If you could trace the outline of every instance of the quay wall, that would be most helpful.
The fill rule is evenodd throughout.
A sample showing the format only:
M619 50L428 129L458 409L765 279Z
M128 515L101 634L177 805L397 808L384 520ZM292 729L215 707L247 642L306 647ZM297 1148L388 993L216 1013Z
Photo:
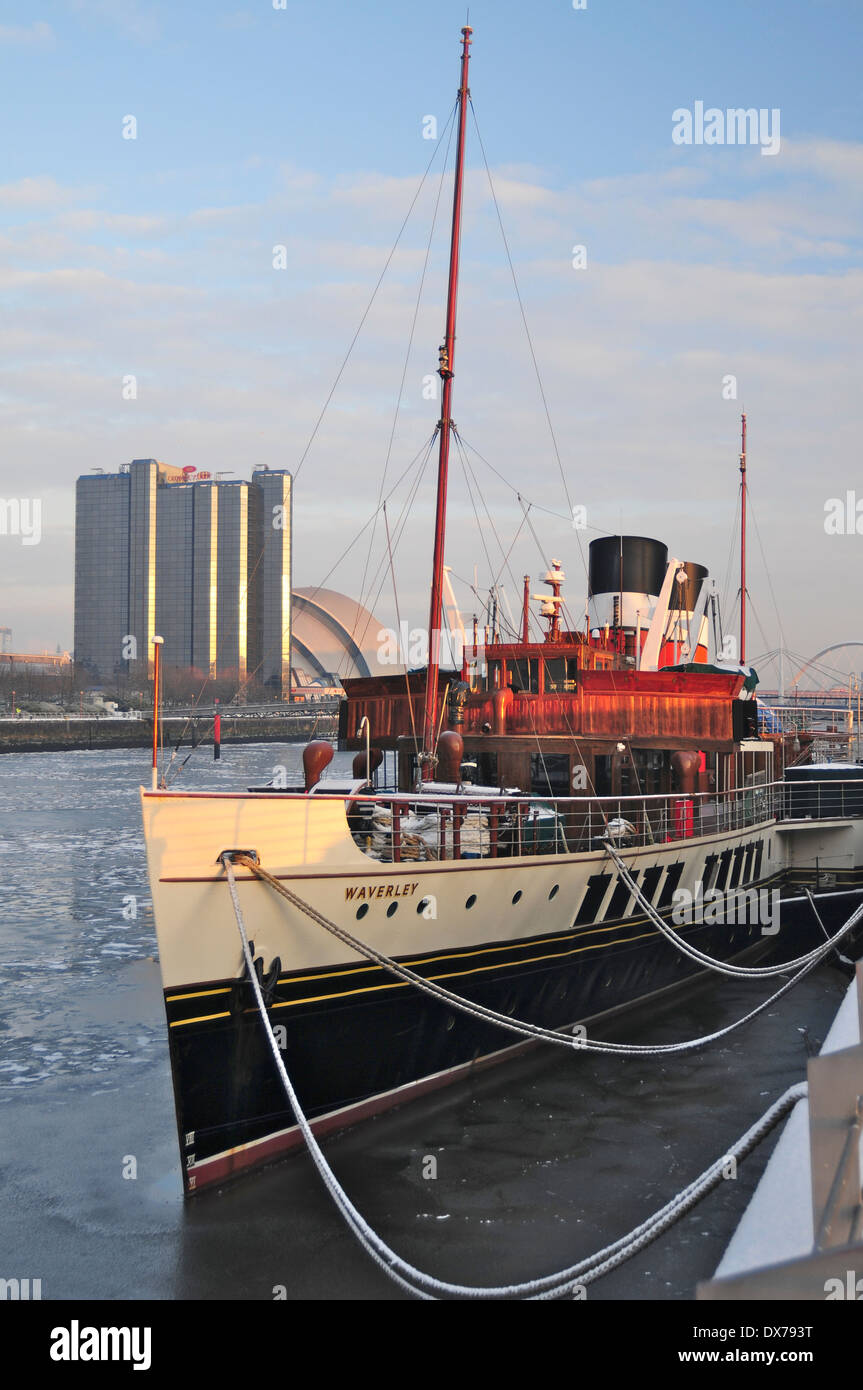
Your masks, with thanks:
M83 749L148 747L152 741L152 720L71 717L52 719L0 719L0 753L61 751ZM221 714L221 740L222 744L306 740L313 736L326 739L336 737L338 722L336 714L234 717ZM183 717L168 717L161 720L164 746L174 748L182 737L183 747L190 747L200 739L201 746L213 746L212 719L187 719Z

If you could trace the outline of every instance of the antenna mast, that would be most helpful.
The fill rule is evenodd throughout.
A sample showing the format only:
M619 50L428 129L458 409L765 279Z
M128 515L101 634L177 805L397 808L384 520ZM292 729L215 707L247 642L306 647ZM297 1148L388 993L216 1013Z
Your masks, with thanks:
M429 624L429 650L421 759L423 780L433 780L435 774L439 692L438 685L440 661L444 550L449 450L452 427L451 413L457 301L467 103L469 96L468 79L469 57L472 29L466 25L462 30L461 82L458 94L459 118L454 190L445 342L439 351L439 374L443 382L441 418L438 423L440 438L435 533Z

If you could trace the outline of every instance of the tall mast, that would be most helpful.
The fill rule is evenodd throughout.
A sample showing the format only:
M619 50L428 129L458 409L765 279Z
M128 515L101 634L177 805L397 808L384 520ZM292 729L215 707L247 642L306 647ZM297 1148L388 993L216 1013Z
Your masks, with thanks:
M746 418L745 411L741 417L741 444L740 463L741 485L741 589L740 612L740 648L739 659L741 664L745 664L746 654L746 538L747 534L746 511Z
M435 533L429 626L429 650L422 746L422 775L424 780L434 779L438 713L438 685L441 639L443 573L449 449L452 426L451 411L453 380L464 161L468 88L469 53L472 29L467 26L462 29L463 44L461 66L461 82L458 94L459 116L452 223L445 341L440 349L439 372L443 382L441 417L439 423L439 457Z

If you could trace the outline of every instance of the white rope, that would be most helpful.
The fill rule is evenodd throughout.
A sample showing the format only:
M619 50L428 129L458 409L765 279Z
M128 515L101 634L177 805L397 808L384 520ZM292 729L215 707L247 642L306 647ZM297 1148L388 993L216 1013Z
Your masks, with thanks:
M520 1036L550 1043L565 1049L626 1056L656 1056L694 1051L731 1033L768 1008L798 983L819 961L813 960L772 995L740 1019L708 1035L678 1043L648 1045L589 1040L582 1036L570 1037L560 1032L513 1018L459 996L436 982L425 978L380 952L327 918L247 856L236 855L234 861L248 868L258 877L269 884L289 902L351 949L403 981L416 987L429 996L436 997L464 1014L495 1025Z
M667 925L649 900L645 897L621 856L606 837L605 849L616 865L619 873L626 886L635 894L636 900L665 937L679 950L695 962L728 976L740 978L766 978L788 972L789 970L816 964L830 953L841 939L848 934L863 916L863 902L836 935L803 956L780 964L763 967L746 967L729 965L700 951Z
M444 1296L472 1299L516 1299L545 1300L578 1290L631 1257L660 1234L722 1180L729 1159L743 1158L794 1104L808 1093L805 1083L789 1088L731 1148L678 1195L629 1234L566 1269L541 1278L505 1286L483 1287L454 1284L430 1276L402 1259L374 1231L355 1208L327 1162L299 1102L274 1035L256 973L238 897L230 853L221 856L226 873L250 982L253 988L261 1020L290 1105L321 1179L353 1234L378 1266L399 1286L415 1296L428 1301Z

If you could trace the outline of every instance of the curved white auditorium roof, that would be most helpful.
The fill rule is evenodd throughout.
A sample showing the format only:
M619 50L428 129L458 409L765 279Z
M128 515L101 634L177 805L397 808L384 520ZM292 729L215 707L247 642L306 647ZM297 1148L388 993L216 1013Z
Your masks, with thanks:
M385 626L357 601L337 591L313 586L292 590L292 666L305 670L312 679L334 673L342 678L358 676L392 674L393 667L381 665L377 656L380 645L378 634Z

